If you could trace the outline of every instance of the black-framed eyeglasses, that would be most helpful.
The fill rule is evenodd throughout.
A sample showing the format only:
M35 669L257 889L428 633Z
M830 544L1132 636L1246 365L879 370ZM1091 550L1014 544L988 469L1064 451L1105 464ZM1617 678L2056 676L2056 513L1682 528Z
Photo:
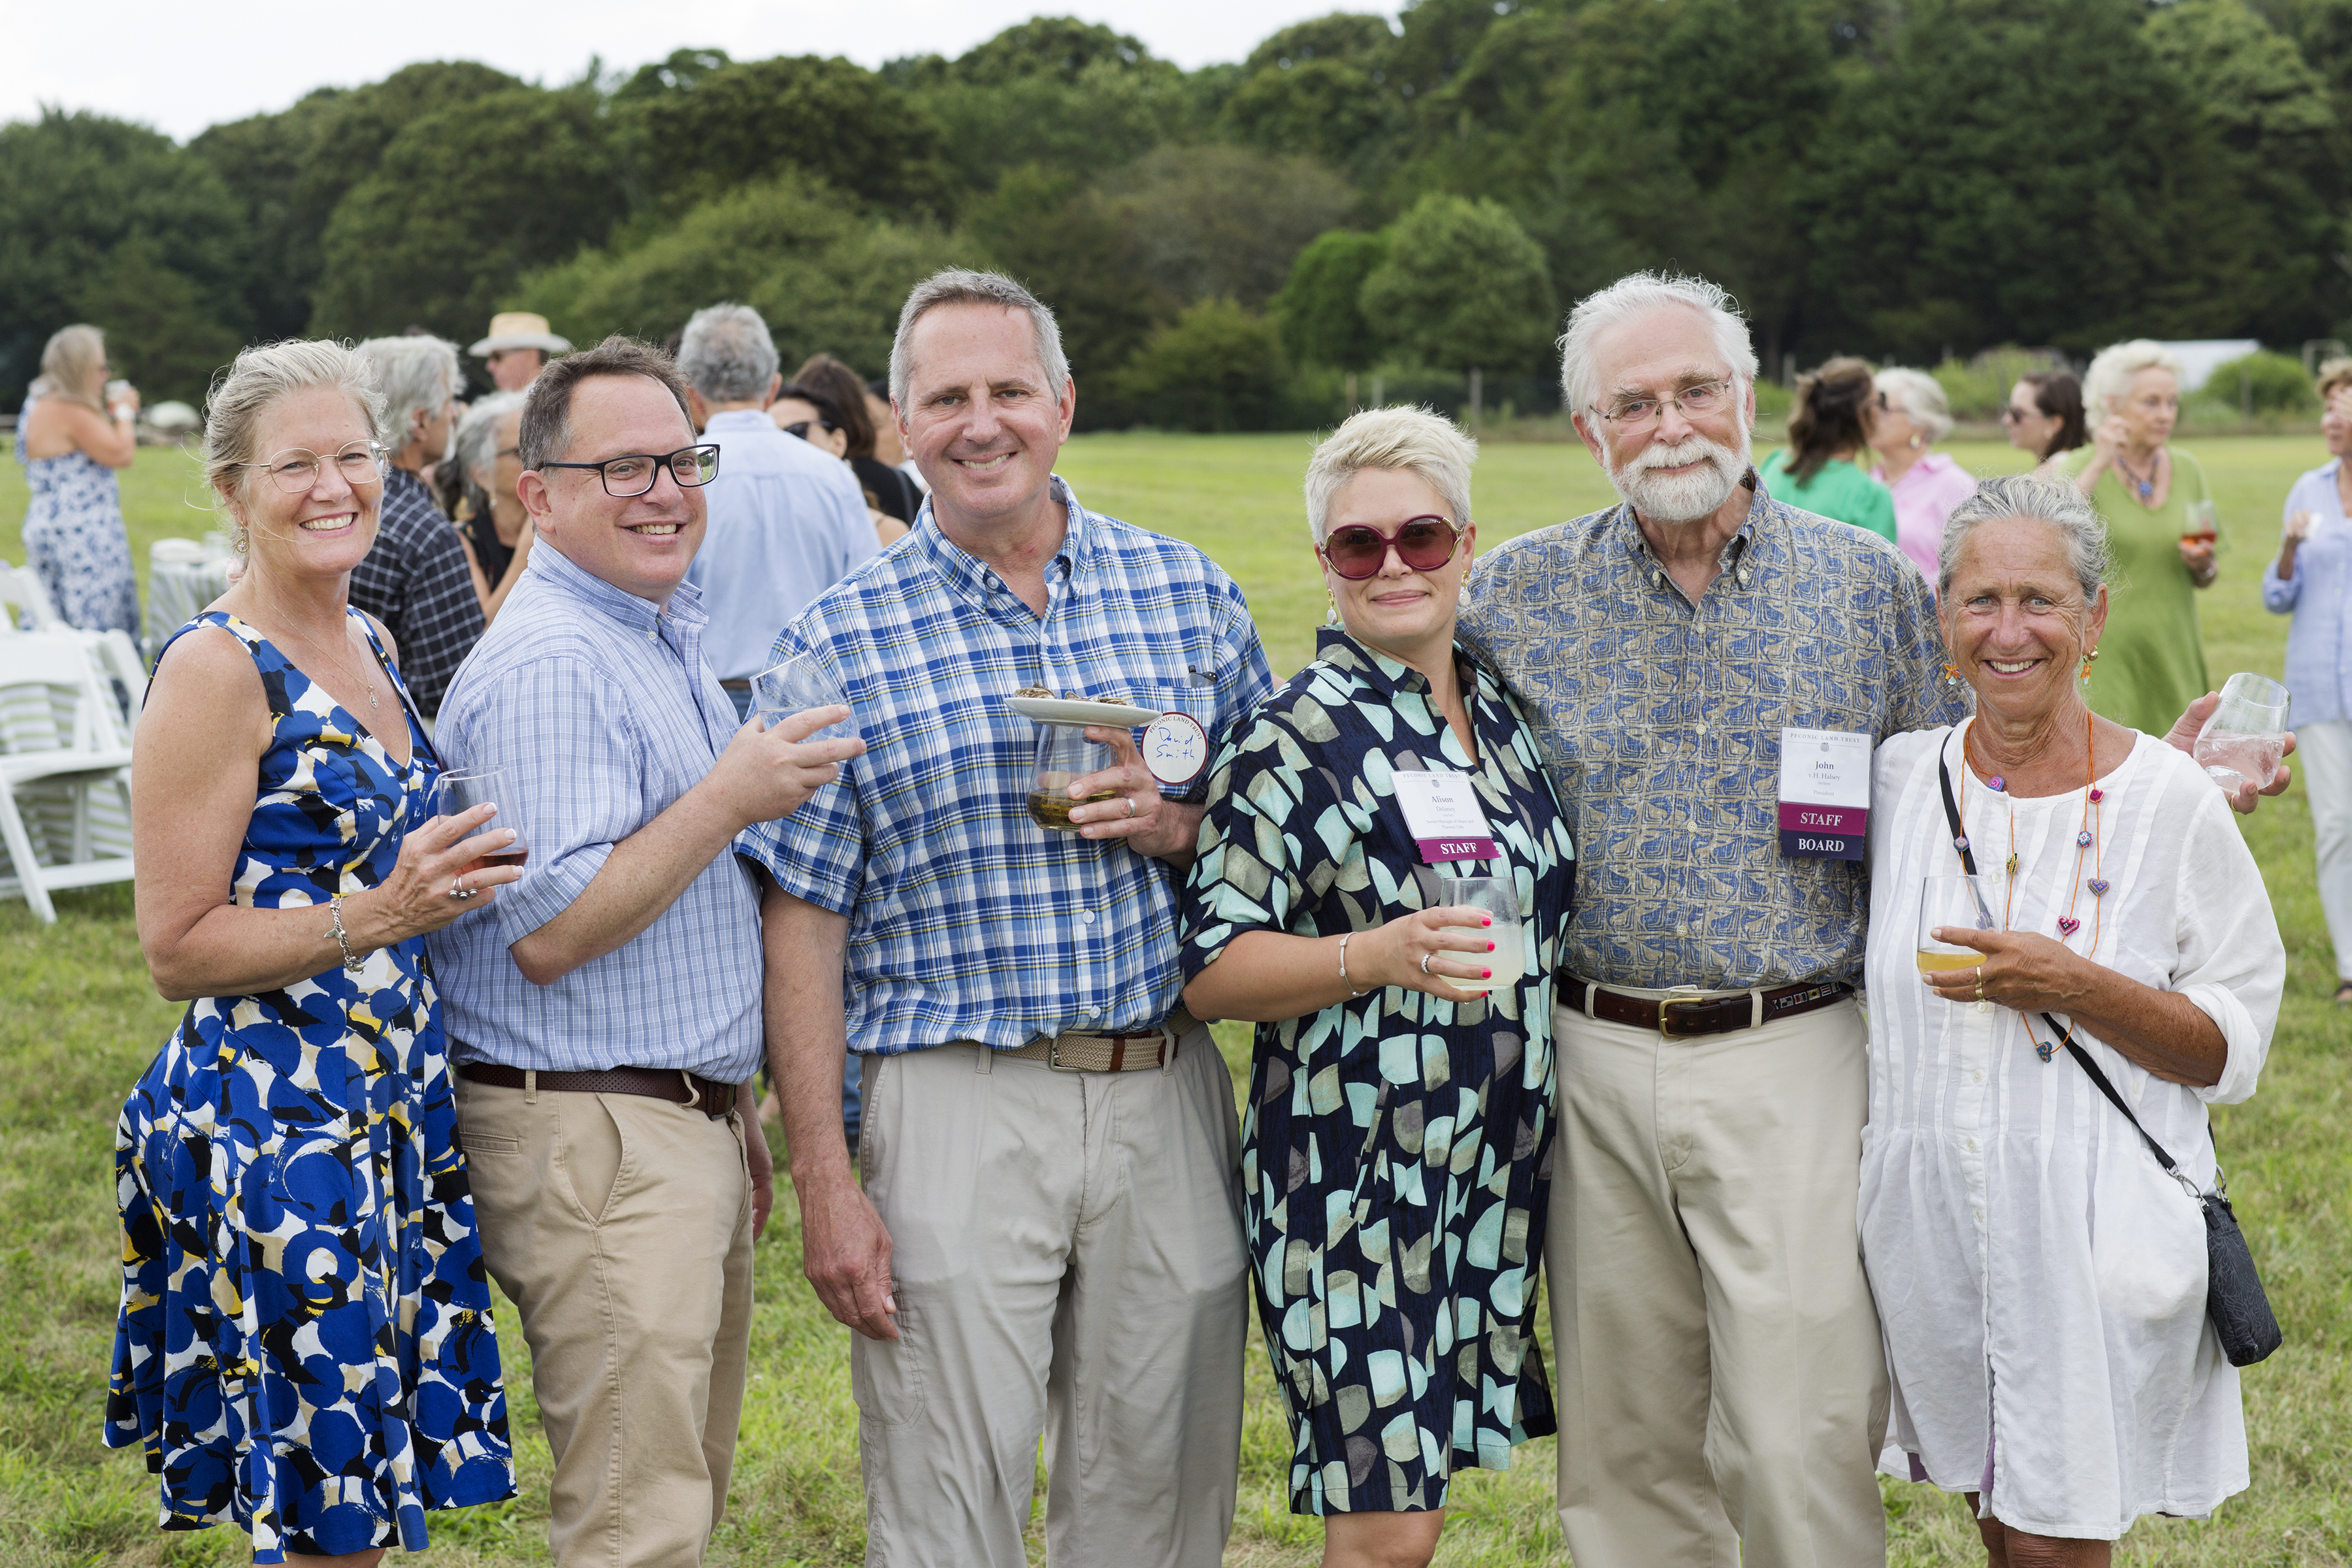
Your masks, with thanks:
M543 462L538 466L541 470L569 468L598 470L606 494L616 499L632 499L650 491L665 469L682 489L709 484L719 470L720 447L716 445L697 445L665 455L627 455L594 463Z
M1318 550L1336 574L1352 582L1372 578L1383 569L1390 549L1393 548L1407 569L1427 573L1444 567L1457 552L1460 536L1452 521L1433 515L1408 519L1392 535L1361 523L1332 528Z
M842 426L835 423L819 419L797 421L780 426L782 432L805 441L808 437L808 431L814 424L829 434L838 432Z
M382 481L389 449L373 441L352 442L326 458L304 448L290 448L278 452L264 461L240 465L246 468L265 469L272 482L287 493L304 494L314 488L323 467L332 466L347 484L355 488Z

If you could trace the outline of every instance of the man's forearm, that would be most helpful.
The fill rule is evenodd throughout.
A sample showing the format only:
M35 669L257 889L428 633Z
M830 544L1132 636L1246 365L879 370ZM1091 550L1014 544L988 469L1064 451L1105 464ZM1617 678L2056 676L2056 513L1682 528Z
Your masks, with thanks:
M763 995L769 1064L782 1106L788 1166L796 1186L850 1174L841 1095L846 1052L846 1031L841 991L847 920L771 887L761 901L766 977Z
M667 910L740 830L705 783L683 795L653 821L616 845L583 893L556 918L511 944L509 950L526 978L542 986L628 943Z

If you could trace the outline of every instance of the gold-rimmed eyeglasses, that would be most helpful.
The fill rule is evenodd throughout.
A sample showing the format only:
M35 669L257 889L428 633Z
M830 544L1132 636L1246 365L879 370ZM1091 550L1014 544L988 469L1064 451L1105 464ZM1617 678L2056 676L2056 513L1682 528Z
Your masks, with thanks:
M714 444L691 446L666 455L626 455L595 463L546 462L540 464L540 469L596 469L607 494L616 499L631 499L650 492L661 473L667 470L680 488L691 488L708 484L718 475L720 447Z
M1595 405L1595 411L1612 424L1628 430L1643 429L1660 420L1666 406L1673 405L1686 418L1695 420L1716 416L1730 404L1738 379L1726 378L1688 386L1664 397L1633 396L1623 398L1604 407Z
M315 487L322 468L331 466L348 485L356 487L381 482L389 449L373 441L350 443L328 458L304 448L291 448L278 452L264 461L244 464L244 468L263 469L277 487L289 494L306 493Z

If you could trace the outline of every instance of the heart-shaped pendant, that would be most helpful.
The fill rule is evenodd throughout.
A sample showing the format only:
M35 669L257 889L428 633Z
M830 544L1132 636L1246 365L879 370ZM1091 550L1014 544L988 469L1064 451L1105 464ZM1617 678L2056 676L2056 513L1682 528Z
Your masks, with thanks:
M2092 879L2086 884L2095 897L2102 897L2110 889L2111 882L2102 879Z
M2059 928L2063 935L2070 935L2079 929L2080 921L2073 917L2059 917L2057 923Z
M2101 802L2104 797L2104 791L2094 786L2089 792L2088 798L2094 804Z

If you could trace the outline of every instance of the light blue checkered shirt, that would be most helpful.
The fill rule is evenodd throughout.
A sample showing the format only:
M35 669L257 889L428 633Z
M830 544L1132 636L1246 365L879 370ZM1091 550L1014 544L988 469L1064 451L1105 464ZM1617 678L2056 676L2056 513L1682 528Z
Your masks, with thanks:
M1038 731L1002 701L1024 685L1192 714L1214 741L1273 686L1246 601L1232 580L1198 549L1083 509L1058 477L1051 482L1069 518L1065 543L1046 570L1048 605L1041 620L988 566L950 543L924 507L913 531L818 598L780 637L775 653L812 651L841 679L870 748L791 817L751 829L738 844L793 895L849 918L845 990L849 1042L861 1053L890 1054L971 1039L1007 1048L1064 1030L1146 1028L1174 1008L1183 982L1177 957L1177 870L1119 845L1039 828L1024 809Z
M704 777L737 727L734 710L701 651L706 621L696 590L682 583L664 611L595 577L542 542L509 601L447 689L435 740L450 771L507 767L516 788L492 823L520 828L530 849L523 879L428 939L454 1061L485 1060L543 1071L583 1071L619 1066L685 1069L731 1084L750 1079L762 1053L761 959L758 896L751 875L732 853L721 853L648 928L624 946L541 987L526 980L507 952L510 943L549 922L583 892L615 845L646 826Z

